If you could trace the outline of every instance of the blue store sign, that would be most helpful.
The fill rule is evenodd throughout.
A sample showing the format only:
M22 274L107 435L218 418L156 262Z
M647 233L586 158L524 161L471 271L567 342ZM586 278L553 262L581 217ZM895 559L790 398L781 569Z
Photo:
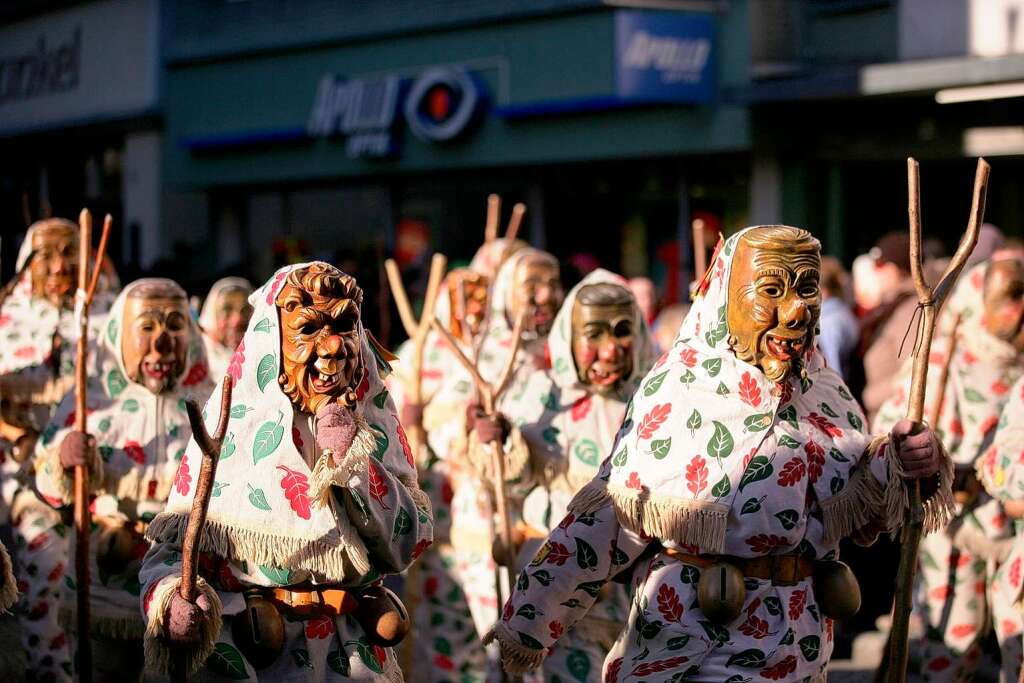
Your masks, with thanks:
M615 42L616 94L621 100L639 102L708 102L713 98L715 87L715 24L711 16L663 11L643 11L619 10L615 18Z

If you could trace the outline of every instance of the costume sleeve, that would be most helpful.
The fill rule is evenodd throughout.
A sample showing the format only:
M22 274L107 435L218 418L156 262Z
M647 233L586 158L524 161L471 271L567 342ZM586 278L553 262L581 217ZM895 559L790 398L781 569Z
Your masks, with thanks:
M146 627L144 638L145 659L148 668L165 675L169 674L171 658L180 653L184 654L189 673L198 670L213 651L218 636L222 626L222 604L215 590L201 577L197 577L197 594L205 595L210 603L210 618L201 626L199 643L193 648L185 649L173 648L163 639L165 617L181 581L181 553L169 543L154 543L144 558L139 577L141 588L141 608Z
M987 492L995 498L1003 501L1012 500L1024 500L1024 464L1020 456L1024 449L1024 380L1020 380L1011 391L1011 397L1004 407L992 443L979 460L976 470L980 480Z
M540 665L548 649L577 622L584 616L596 600L602 588L610 579L633 563L647 548L648 542L620 526L611 502L592 513L576 515L571 513L553 530L537 555L519 575L515 588L505 605L501 619L491 633L498 640L504 665L509 674L523 673Z

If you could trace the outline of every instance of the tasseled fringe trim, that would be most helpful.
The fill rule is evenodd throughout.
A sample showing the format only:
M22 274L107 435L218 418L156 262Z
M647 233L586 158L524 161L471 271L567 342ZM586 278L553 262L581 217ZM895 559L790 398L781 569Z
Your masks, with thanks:
M640 494L633 489L606 484L598 480L593 480L578 492L569 505L568 510L574 513L585 513L594 512L610 502L614 505L619 523L633 532L682 544L699 546L701 552L713 554L722 553L724 549L729 506L703 501L663 497L656 494Z
M200 552L210 552L230 560L250 562L259 565L309 570L331 581L343 581L352 576L351 571L361 575L371 570L366 547L344 515L338 515L340 542L327 542L319 540L309 540L232 527L214 520L206 520L200 539ZM146 537L152 543L168 543L180 548L183 542L189 514L163 512L157 515L147 529Z
M143 637L145 630L145 624L141 615L123 616L105 616L97 614L93 611L90 615L90 629L92 635L115 640L137 640ZM72 633L77 633L77 610L75 605L66 605L61 607L59 615L59 621L66 630Z
M209 600L211 608L209 618L201 622L199 643L192 647L170 646L163 638L163 625L173 597L178 591L181 581L180 577L175 580L165 582L156 589L151 607L151 617L145 631L144 640L145 663L147 670L166 676L170 673L172 658L184 656L187 674L198 670L213 652L222 626L222 606L216 591L201 578L197 578L197 589Z
M503 623L497 623L485 636L483 642L485 646L496 640L499 646L502 669L505 673L515 676L521 676L539 667L547 654L546 649L539 650L528 648L516 642L514 637Z
M0 543L0 577L2 577L3 584L0 588L0 612L6 612L16 602L18 595L16 580L14 576L12 562L8 552L2 543Z
M909 507L909 497L908 482L904 482L902 464L889 443L889 452L886 459L888 466L888 480L885 490L883 513L887 530L894 539L899 531L901 540L906 540L910 528L911 514ZM943 446L940 457L938 490L927 500L922 502L923 512L923 533L928 534L941 529L955 516L956 506L952 491L953 471L953 462ZM887 437L874 440L870 453L871 457L888 441Z
M508 447L504 449L505 477L506 482L513 483L522 480L525 475L530 464L530 451L519 428L513 426L510 433ZM467 453L471 466L487 482L496 480L496 473L493 472L491 450L487 444L480 443L475 432L471 432L468 440Z
M355 414L357 430L352 442L339 465L335 465L333 452L324 451L317 460L310 476L310 497L321 507L327 507L331 500L331 485L345 487L353 477L366 472L368 459L376 449L375 436L363 417Z
M820 501L822 511L826 542L834 542L846 537L876 520L884 500L885 490L872 474L865 458L864 464L856 469L846 487L839 494Z

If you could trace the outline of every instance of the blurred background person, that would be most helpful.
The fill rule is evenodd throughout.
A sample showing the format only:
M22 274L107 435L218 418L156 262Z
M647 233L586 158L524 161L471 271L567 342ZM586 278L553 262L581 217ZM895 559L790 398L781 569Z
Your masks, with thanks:
M847 300L849 276L837 258L824 256L821 263L821 277L820 286L822 301L818 345L829 367L835 369L845 381L850 374L851 361L855 353L859 334L859 324Z
M645 321L649 326L653 324L658 312L658 293L654 283L649 277L634 277L629 279L628 284L630 291L631 291Z
M854 304L854 311L857 316L862 319L878 306L881 300L881 290L878 283L873 276L875 267L875 258L868 252L855 257L851 267Z
M673 304L664 308L657 316L652 327L652 334L655 354L659 356L670 349L681 325L689 310L689 304Z

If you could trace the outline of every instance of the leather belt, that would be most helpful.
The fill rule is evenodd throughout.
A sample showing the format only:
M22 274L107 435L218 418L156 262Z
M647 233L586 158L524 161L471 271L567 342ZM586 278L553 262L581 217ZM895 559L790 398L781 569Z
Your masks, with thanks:
M275 588L260 592L280 609L293 615L306 617L323 615L333 617L341 616L355 611L359 605L355 594L351 591L340 589L317 589L292 586L285 588Z
M791 586L814 575L816 561L796 553L762 556L754 558L744 558L729 556L705 556L689 554L674 548L662 548L663 554L682 562L703 568L722 562L735 566L745 577L769 581L776 586Z

